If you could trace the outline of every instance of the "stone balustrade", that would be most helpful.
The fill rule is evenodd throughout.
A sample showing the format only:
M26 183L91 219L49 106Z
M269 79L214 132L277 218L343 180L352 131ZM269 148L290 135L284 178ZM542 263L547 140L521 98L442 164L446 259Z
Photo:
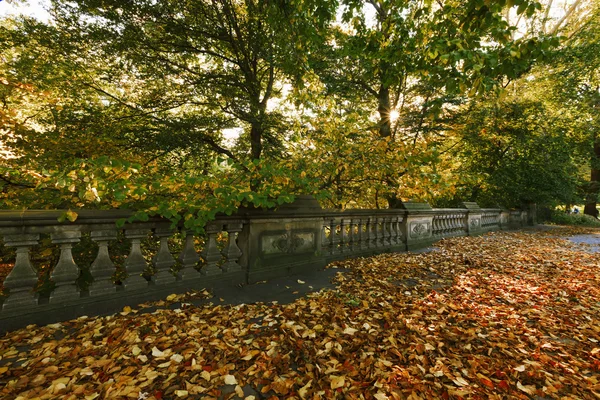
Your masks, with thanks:
M424 203L406 203L402 209L373 210L322 210L314 199L302 196L294 203L282 206L276 211L241 209L236 215L218 217L206 225L203 235L198 236L159 218L117 226L117 221L132 216L129 211L80 211L75 222L59 222L62 211L0 211L0 237L3 241L2 255L12 248L14 265L3 284L4 295L0 300L0 332L33 323L45 323L84 315L114 312L124 306L162 298L168 294L209 287L249 283L323 267L333 260L420 248L446 237L478 234L493 230L522 227L528 221L526 212L495 209L481 209L473 202L460 209L433 209ZM32 260L31 256L42 244L54 252L53 264L42 269L39 259ZM74 255L74 246L87 243L87 252L94 256L87 261L79 261ZM118 243L121 250L121 265L116 265L115 260L120 257L111 249ZM45 278L49 283L43 291L40 284ZM88 284L83 284L81 278L88 276Z

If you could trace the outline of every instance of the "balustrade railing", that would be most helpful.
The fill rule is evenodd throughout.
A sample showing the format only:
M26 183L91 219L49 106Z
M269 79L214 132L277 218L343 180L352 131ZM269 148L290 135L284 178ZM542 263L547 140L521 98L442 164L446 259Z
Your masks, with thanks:
M357 255L385 249L395 248L403 246L404 242L401 226L404 220L404 211L394 212L374 212L368 213L362 210L352 210L341 213L330 213L323 216L322 241L322 253L330 258L335 258L340 255Z
M307 211L245 213L219 218L206 224L203 236L174 226L170 222L159 218L143 222L129 223L118 229L116 222L132 214L124 211L81 211L75 222L59 222L62 211L0 211L0 256L13 266L3 283L0 299L0 331L8 328L2 321L14 321L11 327L32 322L43 322L49 319L41 316L59 309L73 309L70 315L85 311L85 304L93 304L92 310L104 312L132 301L138 301L152 293L208 287L221 281L243 283L291 273L307 267L321 267L335 259L411 249L426 246L441 238L478 233L526 223L526 213L519 211L508 212L497 209L475 209L471 204L469 209L413 209L332 211L314 207ZM28 319L28 313L40 317ZM104 309L97 305L112 304ZM106 301L119 298L111 303Z
M482 227L487 228L492 228L500 226L501 222L500 218L501 218L501 209L482 209Z
M468 227L467 218L468 212L467 210L445 209L436 209L433 218L432 227L434 238L441 238L461 235L465 235L468 231Z

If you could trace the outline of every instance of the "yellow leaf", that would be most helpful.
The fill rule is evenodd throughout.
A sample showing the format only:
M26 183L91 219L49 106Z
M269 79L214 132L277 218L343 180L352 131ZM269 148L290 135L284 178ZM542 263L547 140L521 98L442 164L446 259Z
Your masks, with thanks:
M344 386L345 384L345 377L343 376L338 376L332 375L330 376L331 382L331 389L336 389Z
M65 214L66 219L70 221L70 222L74 222L77 219L78 215L77 213L71 210L68 210Z
M308 389L311 387L312 381L311 379L307 384L298 390L298 393L301 398L304 399L306 398Z
M358 330L350 327L347 327L344 331L343 333L346 334L350 335L354 335Z
M126 316L124 315L128 315L132 310L130 306L126 306L122 309L124 310L119 314Z
M463 378L459 376L455 378L457 379L453 379L453 381L456 385L461 386L468 386L469 384L470 383Z
M528 394L533 395L536 393L536 387L532 385L522 385L521 382L517 382L517 388Z
M169 301L173 301L177 299L177 295L176 294L172 294L168 296L167 296L166 300Z
M238 382L237 381L235 377L236 376L230 375L225 375L224 379L224 383L228 385L237 385Z
M188 391L186 390L176 390L175 393L178 397L187 397L188 395Z
M141 349L136 345L134 345L132 349L132 353L134 356L138 356L141 352Z
M6 367L0 367L0 374L2 374L8 371L8 367L4 366Z
M152 352L152 356L155 357L164 357L165 355L165 353L164 352L159 350L157 347L153 347Z
M207 371L202 371L201 376L204 379L208 382L210 382L211 378L211 376L209 372Z

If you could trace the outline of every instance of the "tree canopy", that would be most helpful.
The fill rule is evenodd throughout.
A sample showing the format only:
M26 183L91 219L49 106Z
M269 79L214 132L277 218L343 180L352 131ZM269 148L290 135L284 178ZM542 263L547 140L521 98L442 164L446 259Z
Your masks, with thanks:
M562 9L551 1L421 0L311 1L205 0L199 2L90 0L74 2L55 0L48 6L52 19L46 23L25 16L0 19L0 144L5 156L0 162L0 194L5 208L130 208L138 210L137 219L157 214L176 220L184 217L187 228L200 228L218 212L231 212L241 205L273 207L293 199L296 194L316 194L328 207L394 207L408 198L442 204L468 199L511 207L527 201L549 204L597 200L600 175L586 184L586 176L597 170L594 151L597 135L597 61L598 13L589 0L561 2Z

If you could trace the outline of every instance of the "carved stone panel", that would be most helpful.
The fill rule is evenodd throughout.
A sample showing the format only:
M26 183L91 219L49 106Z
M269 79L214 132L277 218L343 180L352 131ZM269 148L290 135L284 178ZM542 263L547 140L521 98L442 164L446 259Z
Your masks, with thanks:
M409 234L412 239L427 238L425 237L431 236L431 222L427 220L423 221L414 221L410 223L410 229Z
M478 228L480 225L480 218L473 218L470 220L470 224L471 228Z
M263 235L261 239L261 252L263 255L284 254L299 254L313 252L316 250L315 232L280 231L278 232L268 232Z

